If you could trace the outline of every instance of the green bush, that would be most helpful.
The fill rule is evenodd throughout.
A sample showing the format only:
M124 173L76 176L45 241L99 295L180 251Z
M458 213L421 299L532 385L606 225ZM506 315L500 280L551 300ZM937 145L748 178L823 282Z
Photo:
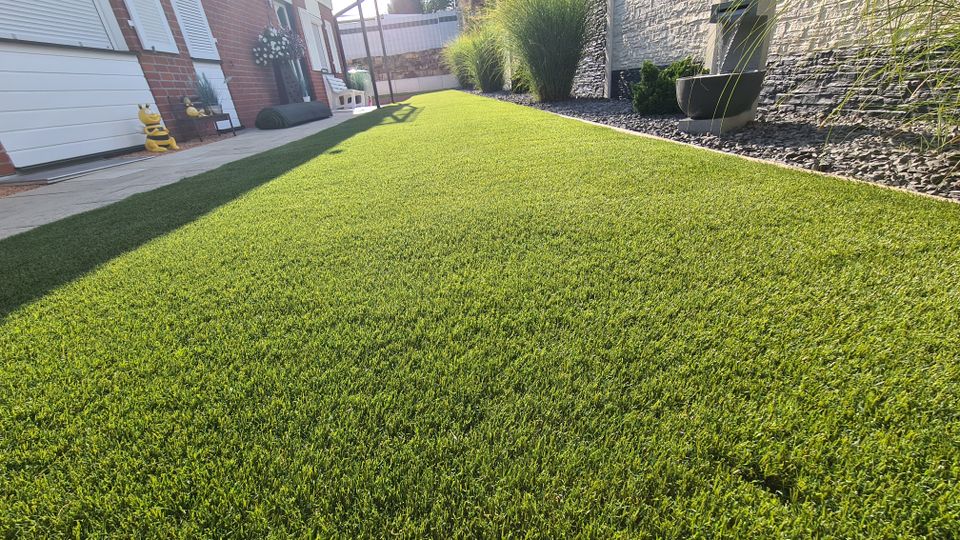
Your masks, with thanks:
M452 74L456 77L460 87L466 89L471 89L474 87L467 61L467 46L468 40L466 35L462 35L449 43L443 51L442 55L443 61Z
M671 64L662 70L649 61L644 62L641 68L640 82L632 86L633 110L641 114L671 114L681 112L676 97L675 83L678 78L696 75L704 72L703 64L689 57Z
M484 93L495 92L502 90L505 82L504 77L504 57L502 43L499 35L490 24L482 24L458 38L465 40L464 52L467 71L472 82Z
M365 70L358 70L354 71L347 71L345 83L349 89L365 91L372 91L372 84L369 84L370 78L369 73Z
M587 25L590 4L588 0L500 0L496 9L496 17L521 62L525 65L531 89L540 101L553 101L569 99L575 74L588 36Z

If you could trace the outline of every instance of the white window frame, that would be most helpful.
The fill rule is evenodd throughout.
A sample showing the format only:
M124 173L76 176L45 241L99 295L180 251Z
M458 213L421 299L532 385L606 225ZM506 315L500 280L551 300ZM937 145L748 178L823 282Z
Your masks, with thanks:
M300 21L300 25L304 32L304 36L308 50L310 70L317 72L330 73L331 69L328 55L328 51L322 27L323 20L302 8L298 8L297 11Z
M329 58L329 51L324 34L323 23L322 18L319 22L311 20L310 24L310 28L313 34L315 40L320 40L316 43L318 58L322 68L319 71L331 72L331 68Z
M113 50L124 51L130 50L128 48L121 29L111 5L108 0L93 0L94 5L98 12L108 37L113 46Z
M195 54L194 47L189 33L184 27L183 18L178 7L178 0L171 0L171 4L178 22L179 26L188 50L188 54L194 59L220 61L220 59L217 42L213 35L201 0L195 0L199 7L199 11L206 29L207 36L213 49L213 56L206 56L202 54Z
M341 65L340 56L332 24L325 19L321 19L323 28L327 42L329 43L330 53L333 58L335 71L337 73L345 73Z
M142 31L144 27L140 18L140 14L132 0L125 0L124 4L126 6L143 49L149 51L178 54L179 50L172 33L166 13L160 0L146 0L154 3L159 11L161 18L162 26L168 39L168 44L148 43L149 39L145 37Z

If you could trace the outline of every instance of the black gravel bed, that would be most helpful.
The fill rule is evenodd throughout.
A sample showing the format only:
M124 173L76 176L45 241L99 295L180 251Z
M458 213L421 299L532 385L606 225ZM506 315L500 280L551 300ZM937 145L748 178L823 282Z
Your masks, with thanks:
M576 99L561 102L538 103L528 94L500 93L480 95L617 127L701 146L824 172L836 174L956 200L960 200L960 146L937 152L921 150L919 135L890 120L850 115L824 126L814 119L778 110L760 111L757 120L740 130L720 136L705 134L686 134L676 128L682 115L645 116L634 113L628 100Z

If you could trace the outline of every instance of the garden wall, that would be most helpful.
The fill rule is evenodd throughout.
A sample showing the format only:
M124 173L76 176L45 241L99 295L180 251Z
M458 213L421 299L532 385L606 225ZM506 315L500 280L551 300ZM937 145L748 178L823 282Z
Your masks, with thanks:
M588 24L589 39L585 48L583 58L580 63L574 81L573 94L578 97L599 98L606 97L607 91L606 46L607 42L607 0L592 0L592 7Z
M391 76L395 79L447 75L449 71L442 61L441 56L443 48L434 49L391 55L387 58ZM387 80L382 56L373 56L372 58L377 79L383 81ZM353 65L362 69L366 69L366 58L352 60Z
M686 56L704 57L710 26L709 19L712 0L679 0L667 3L656 0L612 0L613 12L611 34L611 66L613 70L637 69L646 59L658 64L665 64ZM778 18L772 39L770 57L796 56L853 46L862 35L861 14L866 0L786 0L778 3Z
M778 4L778 19L771 40L764 91L760 106L778 105L782 111L804 115L821 115L835 107L854 85L863 61L858 59L856 46L863 34L862 16L865 0L789 0ZM631 84L637 81L640 66L646 59L662 66L687 56L704 59L710 27L709 17L712 0L679 0L670 4L653 0L612 0L612 26L609 30L611 66L611 97L628 98ZM857 92L863 99L854 105L871 111L903 101L904 88L861 88Z
M443 62L441 57L443 48L425 50L389 55L387 65L389 67L394 91L398 94L412 94L450 88L456 88L458 84L456 79ZM377 87L381 95L385 95L389 90L382 56L372 56L377 82ZM355 68L367 69L366 59L355 59L351 63Z

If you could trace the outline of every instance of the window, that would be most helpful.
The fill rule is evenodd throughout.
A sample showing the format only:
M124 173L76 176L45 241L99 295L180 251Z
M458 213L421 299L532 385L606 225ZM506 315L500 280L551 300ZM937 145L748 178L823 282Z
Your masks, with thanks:
M305 29L304 36L308 51L310 68L314 71L330 72L330 64L327 50L328 51L322 28L323 21L302 8L298 8L298 12L301 26Z
M167 18L159 0L124 0L131 17L142 46L146 50L153 50L159 52L177 53L178 49L169 26Z
M195 59L220 60L215 40L212 35L203 7L200 0L173 0L172 5L185 40L190 56Z
M330 45L330 50L333 56L335 69L337 73L343 73L340 62L340 56L336 41L333 33L332 26L329 22L324 20L322 23L327 37L327 41Z
M311 22L311 27L314 39L315 51L313 54L315 54L314 69L317 70L330 72L330 68L326 44L321 29L316 22Z
M287 13L287 8L283 5L277 5L276 7L278 19L281 26L286 29L291 29L291 25Z
M116 50L126 50L125 43L113 12L107 0L41 0L30 2L19 0L0 0L0 38L56 44Z
M275 0L274 4L279 22L282 28L293 31L296 31L293 21L294 13L289 5ZM309 87L304 71L307 67L305 62L301 68L301 60L290 60L289 63L300 85L306 98Z

